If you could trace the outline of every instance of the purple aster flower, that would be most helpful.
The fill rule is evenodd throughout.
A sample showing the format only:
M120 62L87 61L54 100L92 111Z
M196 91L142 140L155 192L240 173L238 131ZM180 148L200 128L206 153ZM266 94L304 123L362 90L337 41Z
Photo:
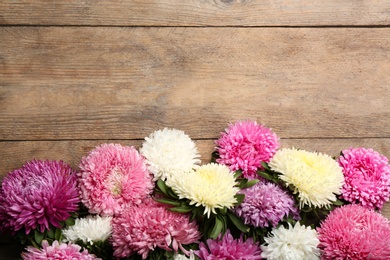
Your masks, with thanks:
M246 195L242 203L234 208L234 212L243 219L245 224L249 224L258 227L275 227L281 221L288 216L292 216L294 219L299 220L298 208L294 204L294 199L292 195L283 190L278 186L272 183L266 182L260 182L251 187L243 190L240 192Z
M59 228L61 227L60 222L69 218L71 212L75 212L78 208L79 198L79 192L77 188L77 177L75 171L67 164L61 161L46 161L34 160L26 163L22 168L10 172L3 180L1 188L1 193L0 222L13 232L20 230L24 228L26 234L30 234L31 230L37 229L41 232L50 229L50 225Z
M261 162L269 162L269 161L279 147L279 139L276 134L271 131L271 129L265 127L254 121L240 121L233 125L231 123L228 128L222 133L220 138L216 142L219 155L217 162L228 166L232 171L241 170L243 171L243 177L252 179L259 177L256 173L257 169L262 169Z
M261 259L261 250L257 243L254 242L252 238L248 238L245 242L241 236L239 239L234 239L229 230L228 230L223 237L219 236L216 240L210 239L207 240L206 243L200 242L199 250L194 252L201 260L218 259L243 259L250 260Z

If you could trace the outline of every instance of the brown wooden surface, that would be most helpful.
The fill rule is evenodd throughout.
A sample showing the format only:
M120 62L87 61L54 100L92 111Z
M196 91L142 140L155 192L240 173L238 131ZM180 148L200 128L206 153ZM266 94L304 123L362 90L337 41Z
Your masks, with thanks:
M390 31L386 28L155 28L118 28L4 27L0 29L1 36L0 92L2 116L0 120L2 127L0 138L7 140L109 139L143 138L145 133L164 126L180 128L186 131L194 138L213 138L228 122L248 118L256 119L276 130L282 138L323 137L390 137L390 109L387 105L390 88Z
M274 0L270 1L258 0L144 0L131 1L127 0L112 1L108 0L90 1L69 0L63 1L32 0L16 1L0 1L0 24L33 25L88 25L100 26L104 25L117 26L319 26L330 25L334 26L357 25L390 25L390 2L386 0L295 0Z
M143 138L155 130L165 127L174 127L185 131L196 141L204 163L208 162L214 147L214 141L229 123L244 119L253 119L270 127L280 136L283 147L296 147L337 156L341 150L352 146L373 148L390 158L390 2L386 0L338 1L283 0L279 1L223 0L107 1L36 1L0 1L0 178L30 159L62 159L76 168L82 156L101 143L113 142L140 147ZM19 251L6 245L0 245L0 259L16 259ZM381 212L390 219L390 202Z

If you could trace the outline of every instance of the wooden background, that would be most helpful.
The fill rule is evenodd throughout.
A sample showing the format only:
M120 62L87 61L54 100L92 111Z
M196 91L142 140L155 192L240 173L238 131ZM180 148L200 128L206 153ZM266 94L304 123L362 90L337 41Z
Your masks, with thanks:
M13 169L21 167L25 161L33 159L62 159L77 168L80 158L97 145L108 141L140 147L143 137L162 127L173 127L183 130L195 140L202 155L203 162L207 162L214 147L214 141L230 122L245 119L253 119L271 128L280 136L283 147L294 147L336 155L343 149L353 146L373 148L386 156L390 156L390 16L390 2L386 0L327 0L216 0L112 1L104 0L86 1L66 0L62 1L28 0L22 1L0 1L0 179ZM0 259L10 259L17 253L6 245L0 247ZM390 218L390 207L388 203L382 213Z

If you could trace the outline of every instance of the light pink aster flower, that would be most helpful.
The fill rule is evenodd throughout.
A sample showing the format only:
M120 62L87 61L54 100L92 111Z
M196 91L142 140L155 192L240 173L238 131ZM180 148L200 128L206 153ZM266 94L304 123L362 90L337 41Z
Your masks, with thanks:
M239 239L234 239L229 230L228 230L223 237L219 236L216 240L210 239L207 240L206 243L201 242L200 245L199 250L194 252L201 260L224 259L232 259L230 260L239 259L244 259L248 260L261 259L261 250L257 243L254 243L252 238L248 238L245 242L241 236Z
M235 124L230 124L228 128L222 133L220 138L216 142L217 147L216 149L219 154L218 163L226 165L233 171L239 170L243 170L243 176L251 179L259 177L256 173L257 169L262 169L261 162L269 162L269 161L279 147L279 137L269 129L254 121L240 121Z
M34 247L28 247L26 252L22 253L22 258L25 260L65 260L69 259L86 260L99 259L95 255L89 254L87 250L83 250L79 245L68 243L70 244L62 243L61 244L55 240L51 246L45 239L42 243L42 249L38 249Z
M102 144L90 152L88 156L82 158L80 166L81 172L78 173L81 192L82 201L87 208L89 208L90 213L96 213L109 216L119 213L125 208L132 205L139 204L151 193L154 186L151 175L149 173L144 159L134 147L122 146L119 144Z
M185 254L191 253L185 249L183 245L194 243L198 241L201 235L198 230L197 222L190 222L189 216L183 214L172 212L164 207L152 202L143 204L130 208L118 216L113 218L113 231L111 239L114 250L114 256L119 257L126 257L136 253L142 256L143 259L146 259L150 251L153 251L156 247L169 251L177 252L180 248Z
M294 204L294 199L292 195L283 190L275 184L267 182L260 182L251 187L243 190L240 192L245 195L244 201L239 205L234 208L234 212L240 217L244 219L245 224L249 224L256 227L275 227L281 221L291 215L294 219L299 220L298 208Z
M78 209L79 197L79 191L77 188L77 177L75 171L67 164L61 161L46 161L34 160L26 163L23 167L11 172L2 180L1 191L0 223L12 232L24 229L26 234L30 234L31 230L38 229L41 233L51 228L51 226L61 228L61 222L69 218L71 213Z
M345 183L342 188L342 193L341 198L353 203L358 203L369 209L377 209L381 210L385 202L389 200L390 194L390 167L386 157L371 149L359 148L349 148L351 149L344 150L338 160L339 165L342 167L345 179Z
M380 214L371 210L365 208L358 204L351 204L333 210L321 224L317 230L320 243L319 247L322 251L322 259L352 259L356 260L371 259L390 259L390 221Z

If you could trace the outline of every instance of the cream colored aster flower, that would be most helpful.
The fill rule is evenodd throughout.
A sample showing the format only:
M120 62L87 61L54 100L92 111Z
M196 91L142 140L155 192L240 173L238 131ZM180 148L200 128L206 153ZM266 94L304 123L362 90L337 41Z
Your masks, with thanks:
M149 137L146 137L142 147L141 147L140 152L147 160L149 171L154 174L154 180L160 179L165 180L173 175L179 174L179 175L189 171L199 166L200 162L200 157L195 144L190 137L180 130L164 128L164 129L153 132Z
M174 175L171 179L167 180L167 185L172 187L173 191L178 195L180 199L185 198L190 200L190 205L201 206L205 207L204 213L209 217L211 212L216 214L216 208L232 208L237 201L235 197L240 188L235 187L236 183L234 176L226 165L222 165L213 163L203 165L197 169L186 174L180 175Z
M305 205L319 207L328 206L333 202L337 200L336 195L341 194L341 188L344 182L344 176L341 168L336 161L329 156L324 154L299 150L292 148L294 149L282 149L277 151L269 163L270 168L275 171L281 173L280 177L286 184L286 186L293 186L293 190L294 194L298 193L300 209Z
M88 216L88 217L75 220L75 224L63 230L63 234L66 242L69 241L74 242L80 239L85 243L93 244L94 241L104 241L109 238L112 232L112 228L111 223L112 217Z
M316 230L309 227L304 226L297 222L294 227L289 223L289 228L286 228L282 225L277 228L272 229L270 236L264 238L266 245L261 245L262 252L261 257L271 260L315 260L320 259L320 250L318 247L319 241Z

